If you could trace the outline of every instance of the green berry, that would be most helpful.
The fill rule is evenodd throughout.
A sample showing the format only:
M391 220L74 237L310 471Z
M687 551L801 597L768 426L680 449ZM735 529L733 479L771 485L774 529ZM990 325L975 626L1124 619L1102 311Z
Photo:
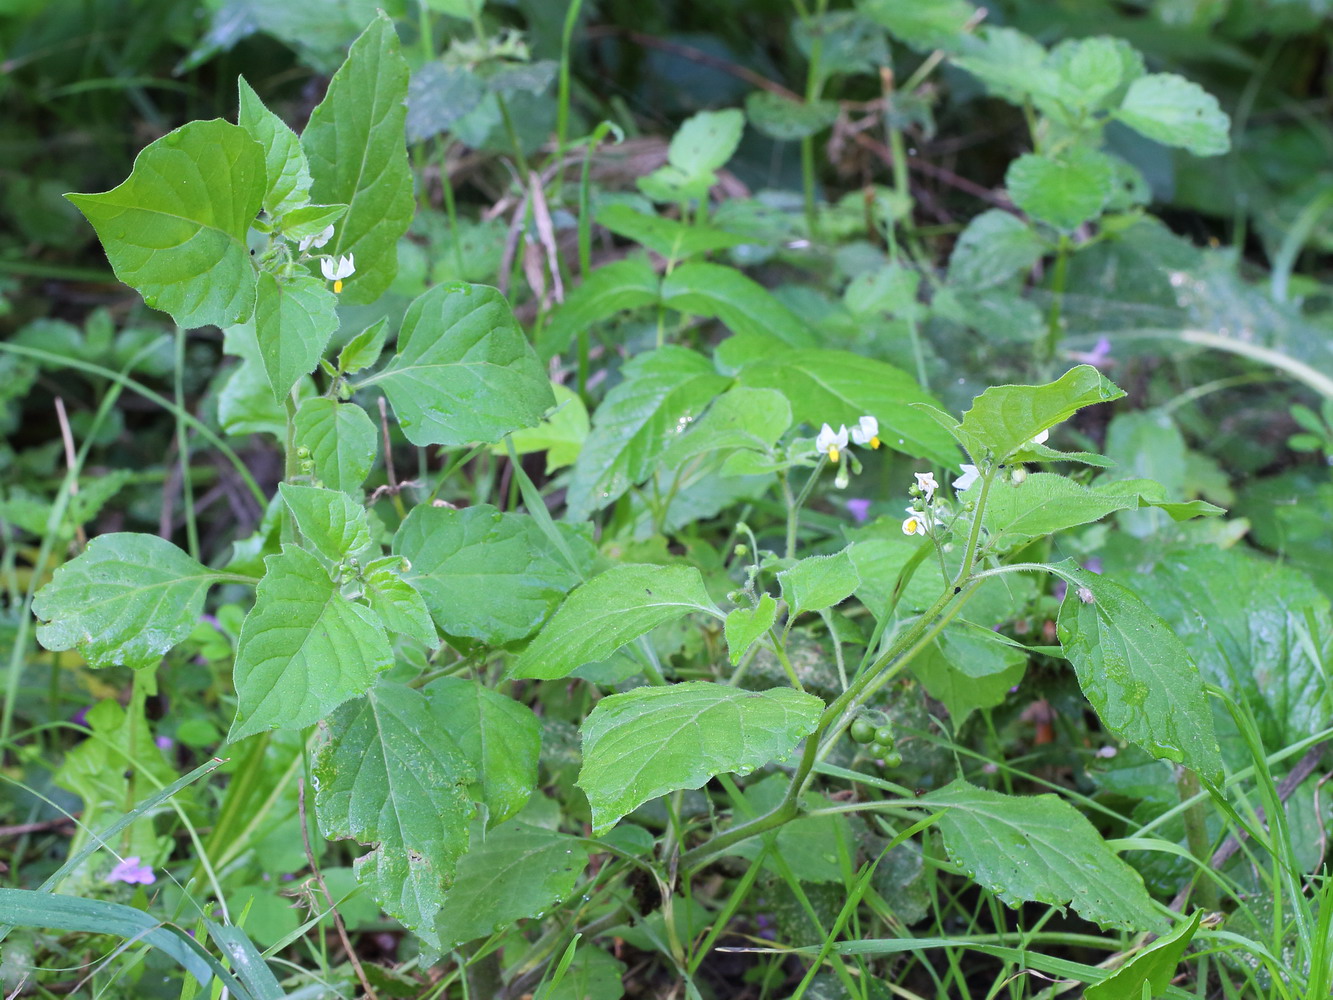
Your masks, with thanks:
M874 741L887 747L892 748L896 742L896 737L892 727L887 725L884 725L877 728L874 733Z
M890 750L883 754L881 758L884 767L888 769L895 769L901 766L903 761L902 754L896 750Z
M876 731L872 723L863 718L858 718L850 724L849 732L852 739L859 744L869 744L875 739Z
M866 750L872 758L883 758L885 755L893 752L893 746L882 744L876 741L871 743Z

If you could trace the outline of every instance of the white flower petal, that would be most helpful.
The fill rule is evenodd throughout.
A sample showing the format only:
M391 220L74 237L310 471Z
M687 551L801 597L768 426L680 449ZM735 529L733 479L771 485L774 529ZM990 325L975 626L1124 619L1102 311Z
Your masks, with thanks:
M976 466L971 464L962 464L960 468L963 474L955 479L953 486L955 492L963 492L969 489L979 477L979 473Z

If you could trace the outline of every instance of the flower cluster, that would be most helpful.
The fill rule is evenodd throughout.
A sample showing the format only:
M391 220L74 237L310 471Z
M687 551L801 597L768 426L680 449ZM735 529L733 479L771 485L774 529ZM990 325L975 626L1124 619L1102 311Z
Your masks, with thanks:
M860 417L857 424L850 430L842 424L835 433L830 424L824 422L816 439L816 447L819 452L827 454L831 462L835 463L839 461L841 451L847 448L849 440L859 446L877 449L881 444L878 434L878 421L869 415Z

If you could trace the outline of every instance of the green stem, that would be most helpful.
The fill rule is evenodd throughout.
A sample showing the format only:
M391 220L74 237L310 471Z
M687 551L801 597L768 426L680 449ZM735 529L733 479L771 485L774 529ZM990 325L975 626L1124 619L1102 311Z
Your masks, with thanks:
M1062 306L1068 278L1068 265L1072 244L1068 236L1062 234L1058 242L1051 284L1051 302L1047 316L1047 328L1042 360L1048 362L1056 356L1062 337Z
M177 450L180 464L182 497L185 514L188 552L197 562L201 559L195 509L188 436L184 422L177 418L176 423ZM174 395L178 413L186 413L183 388L185 330L177 326L175 341L175 362Z
M1182 803L1193 803L1185 807L1183 814L1187 845L1201 867L1209 866L1212 853L1211 841L1207 832L1206 824L1208 812L1204 801L1198 797L1201 790L1199 779L1196 773L1185 767L1176 767L1176 783L1179 797ZM1218 887L1210 878L1196 878L1195 885L1200 905L1211 912L1219 908Z

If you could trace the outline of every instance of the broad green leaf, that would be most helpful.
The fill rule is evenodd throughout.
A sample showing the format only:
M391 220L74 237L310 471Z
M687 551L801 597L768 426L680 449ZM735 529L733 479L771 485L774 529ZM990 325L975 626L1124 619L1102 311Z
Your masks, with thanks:
M239 97L238 124L263 147L267 182L262 204L265 211L272 219L279 219L288 210L308 203L311 179L308 165L298 137L280 118L269 110L244 78L238 80Z
M818 697L785 687L755 692L707 682L689 682L665 687L643 687L602 699L583 723L583 762L578 781L591 804L594 835L601 835L626 814L651 799L676 790L698 788L719 773L747 774L774 759L787 759L801 739L813 731L825 706Z
M312 176L311 197L319 203L348 205L347 213L337 227L333 241L322 249L330 255L355 255L356 273L346 284L343 296L350 305L373 302L392 283L397 267L397 242L407 229L414 211L413 184L407 158L404 128L409 71L390 19L381 12L352 46L342 67L334 75L323 100L314 110L301 138Z
M479 793L473 797L487 806L487 826L494 827L512 817L522 809L536 788L541 745L540 722L529 707L477 682L460 678L441 678L424 687L424 692L430 701L433 715L464 754L478 769Z
M599 208L596 214L596 222L618 235L634 242L669 260L682 260L700 253L742 245L748 242L748 238L701 224L690 224L655 214L640 212L625 203L610 203ZM590 279L603 271L633 260L637 268L648 266L635 257L594 271ZM654 272L652 286L655 294L659 282ZM638 283L647 287L646 280Z
M1038 386L1008 385L988 388L974 399L972 407L964 414L958 430L959 438L974 460L980 461L987 457L998 463L1004 463L1039 433L1066 419L1084 406L1119 399L1125 393L1089 365L1079 365L1053 382Z
M1143 135L1169 146L1181 147L1198 156L1220 155L1230 149L1230 120L1215 98L1193 82L1174 74L1160 73L1142 76L1132 82L1119 109L1113 113L1117 119Z
M552 980L540 985L532 1000L621 1000L625 993L623 978L626 971L626 965L602 949L589 944L585 944L578 947L570 964L558 982Z
M167 651L186 638L200 617L207 589L223 576L204 567L173 544L154 535L113 532L93 539L82 553L56 570L51 580L33 597L32 612L40 621L35 632L42 645L51 650L78 649L92 667L122 665L134 668L154 666Z
M727 109L720 111L705 111L697 113L683 123L672 138L668 150L668 163L690 176L697 176L713 172L726 164L735 152L744 128L744 115L737 109Z
M951 437L929 416L911 405L917 402L938 405L906 372L886 363L847 352L823 349L775 352L774 358L746 364L737 376L741 385L753 388L771 388L782 392L791 403L794 420L818 428L822 423L854 425L863 414L877 418L880 428L879 436L885 447L951 467L957 463L957 449Z
M368 690L376 674L390 667L394 658L383 626L369 608L342 597L337 584L314 556L293 545L284 545L281 554L265 558L267 573L258 586L255 604L244 620L237 648L234 676L238 704L237 715L228 738L230 743L270 728L299 729L319 721L345 700Z
M369 417L361 407L353 403L341 403L325 397L306 399L298 408L295 420L295 442L298 447L307 447L314 465L313 476L329 487L351 493L359 491L376 457L376 430Z
M247 321L255 307L256 274L245 239L263 199L266 177L263 150L241 127L215 120L190 122L144 148L137 157L128 180L104 193L66 195L94 225L117 278L139 291L147 305L171 314L177 324L186 328L214 325L224 327Z
M556 401L555 410L535 427L516 430L508 437L518 455L523 455L538 452L546 452L545 472L549 474L576 461L590 432L590 421L586 405L574 391L563 385L552 383L551 387ZM508 455L506 443L492 445L492 454Z
M538 336L539 355L545 360L568 350L578 333L621 312L654 304L658 301L661 281L650 265L640 257L630 257L593 270L553 313L550 319Z
M717 319L735 333L756 335L797 348L814 347L818 339L805 321L760 284L733 268L722 265L695 261L678 266L661 284L661 301L664 306L689 314Z
M804 815L779 827L773 840L774 851L765 859L765 868L778 876L785 868L803 883L841 883L845 874L839 859L839 841L846 848L848 855L856 851L856 840L844 815ZM736 821L768 814L780 804L790 785L790 776L778 772L746 786L743 796L749 807L749 815L737 815ZM764 843L760 837L736 844L728 853L755 861ZM802 805L808 809L826 808L832 804L826 797L813 792L802 795ZM782 865L775 863L774 854L781 855Z
M784 599L789 606L792 619L802 613L819 611L838 604L850 596L860 585L860 577L852 560L849 546L836 554L824 556L809 556L777 574Z
M862 273L849 283L843 293L843 302L851 313L858 318L883 313L899 319L921 319L926 312L918 300L920 273L900 263L896 263Z
M1084 918L1105 927L1158 932L1165 929L1164 919L1157 913L1138 873L1113 853L1086 817L1069 803L1050 793L1021 798L979 788L959 779L918 801L946 809L937 824L950 859L961 867L966 874L1010 906L1033 901L1061 907L1071 906Z
M700 571L692 566L671 566L620 564L598 575L574 590L511 668L511 676L550 679L562 678L585 664L602 662L619 648L659 626L698 611L721 617L706 591Z
M529 636L545 621L579 579L558 552L552 550L537 522L528 514L502 513L487 504L456 510L422 504L412 510L399 529L393 543L394 552L412 563L405 577L421 593L437 624L447 634L474 638L495 646ZM591 564L594 553L585 533L566 524L557 526L586 570Z
M770 594L761 594L758 604L752 608L737 608L727 614L724 627L725 638L728 646L730 663L734 666L738 664L741 658L756 641L771 628L776 619L777 603Z
M1063 231L1070 231L1101 213L1112 192L1114 166L1109 157L1080 145L1067 150L1059 159L1037 154L1026 154L1011 162L1006 174L1006 186L1015 204L1030 216Z
M352 374L374 365L378 360L383 350L388 331L386 318L382 318L353 337L340 351L337 360L337 368L341 373Z
M659 457L729 382L701 355L682 347L669 345L632 359L622 370L623 381L608 393L594 415L593 427L576 462L567 495L567 518L579 521L614 502L632 486L644 481L652 472Z
M1094 484L1092 491L1107 496L1128 496L1137 501L1137 506L1141 508L1155 508L1163 511L1175 521L1181 521L1203 516L1216 516L1226 513L1225 509L1203 500L1173 501L1166 499L1166 488L1161 484L1151 479L1130 479Z
M760 90L750 93L746 100L746 115L757 130L773 139L788 141L803 139L814 135L833 124L839 112L837 101L821 100L809 102L793 100L767 90Z
M914 0L910 3L904 3L899 0L858 0L857 8L860 13L886 28L897 38L915 50L928 53L936 48L955 52L963 38L966 26L976 17L978 8L965 0Z
M503 296L494 287L457 283L436 285L408 305L398 336L397 353L381 371L360 383L359 388L380 383L393 406L405 436L415 445L441 444L451 446L478 442L493 443L517 428L534 426L554 403L549 380Z
M415 143L447 131L461 118L478 107L486 95L484 81L468 66L452 65L437 60L422 64L413 71L409 86L406 130L408 138Z
M295 519L297 526L305 540L326 558L335 563L370 546L371 540L365 508L342 491L285 483L279 483L279 491Z
M931 697L943 703L948 711L955 729L959 729L973 710L994 707L1002 703L1012 687L1020 682L1026 669L1026 654L984 630L964 625L947 628L936 641L911 660L911 669Z
M439 640L427 606L420 593L404 577L404 560L396 556L387 556L372 561L365 566L361 574L365 598L386 629L404 635L421 643L428 648L434 648Z
M1131 46L1125 41L1104 36L1077 39L1066 39L1053 47L1046 62L1054 68L1079 107L1086 109L1098 109L1127 79L1142 74L1141 56L1136 60Z
M678 469L689 459L711 452L743 447L766 454L792 424L791 406L780 392L768 389L752 389L736 387L717 397L700 419L696 420L685 434L677 438L662 454L659 460L661 468Z
M963 54L954 59L954 63L980 79L991 93L1020 107L1031 103L1044 113L1065 117L1062 102L1076 103L1077 95L1066 92L1066 87L1055 69L1049 65L1045 48L1033 38L1014 28L982 25L975 38L966 39L960 47Z
M1184 644L1167 623L1124 586L1082 569L1069 559L1059 567L1072 578L1059 612L1057 626L1061 644L1074 667L1083 691L1106 727L1156 757L1185 765L1211 782L1221 779L1222 765L1203 679Z
M985 511L984 522L996 545L1003 549L1071 527L1096 521L1114 511L1139 507L1138 493L1111 495L1084 486L1066 477L1049 473L1032 473L1019 486L1001 481L990 491Z
M292 240L299 240L309 237L320 236L326 228L337 223L346 213L348 206L341 204L333 205L307 205L287 210L280 220L281 232Z
M448 948L501 931L518 920L540 916L570 896L588 860L589 852L575 837L513 821L494 830L459 860L456 881L437 924L437 936L443 947Z
M1181 923L1170 933L1159 938L1101 982L1088 987L1084 993L1084 1000L1143 1000L1145 987L1152 998L1163 995L1173 981L1180 962L1199 925L1204 911L1200 909L1195 911L1191 918Z
M254 318L255 334L264 366L276 401L282 403L298 380L316 367L338 322L336 311L337 299L322 280L299 274L284 282L279 282L273 274L262 271L258 278L258 293Z
M321 832L329 839L353 838L373 848L355 862L357 876L388 914L408 926L434 947L441 947L434 926L453 878L456 862L467 849L469 824L476 811L466 788L475 776L474 768L444 730L426 695L400 683L379 683L366 696L338 710L328 722L326 740L315 755L316 805Z

